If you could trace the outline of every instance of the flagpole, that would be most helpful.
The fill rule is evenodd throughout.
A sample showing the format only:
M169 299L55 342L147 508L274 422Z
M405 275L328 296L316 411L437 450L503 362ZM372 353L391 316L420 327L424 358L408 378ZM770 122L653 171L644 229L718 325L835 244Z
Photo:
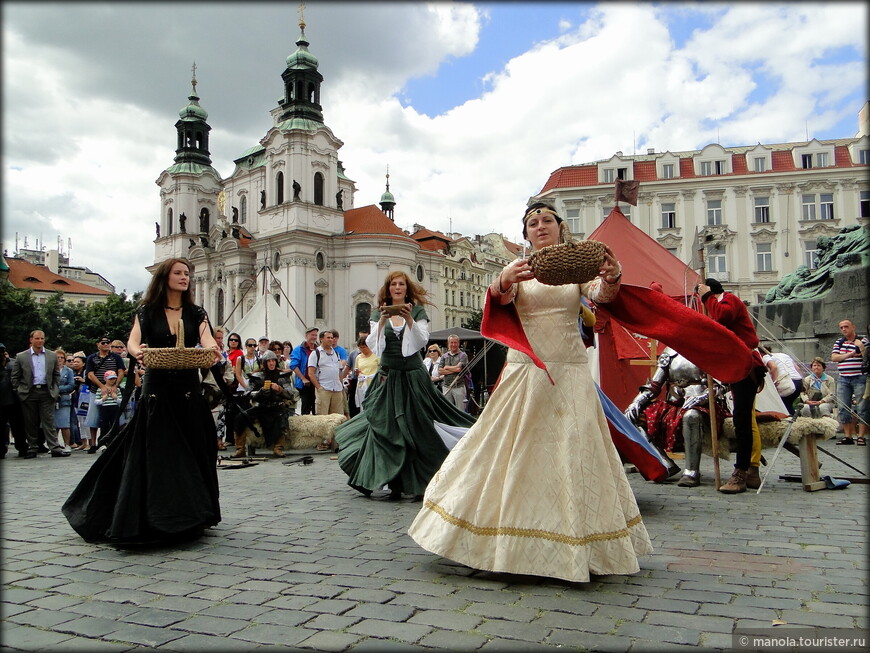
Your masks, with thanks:
M711 375L707 372L708 406L710 423L712 451L714 466L714 484L717 491L721 484L717 422L713 380ZM705 255L703 241L698 244L698 251L700 267L700 277L706 280L705 265ZM707 316L707 311L705 305L701 302L702 313Z

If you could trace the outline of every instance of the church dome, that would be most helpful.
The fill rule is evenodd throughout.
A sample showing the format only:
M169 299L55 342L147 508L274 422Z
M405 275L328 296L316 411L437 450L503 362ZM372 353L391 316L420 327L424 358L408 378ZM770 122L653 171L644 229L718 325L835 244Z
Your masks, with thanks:
M296 43L298 47L296 51L287 57L286 62L288 68L295 69L305 69L303 68L317 69L319 64L317 58L307 49L308 43L302 36Z
M189 97L190 103L182 108L179 112L180 119L186 121L205 121L208 116L206 110L199 105L197 96L191 95Z

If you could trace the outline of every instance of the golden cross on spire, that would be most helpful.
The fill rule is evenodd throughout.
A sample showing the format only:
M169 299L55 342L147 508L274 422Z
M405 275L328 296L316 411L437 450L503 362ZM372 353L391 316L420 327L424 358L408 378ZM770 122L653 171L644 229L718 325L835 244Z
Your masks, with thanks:
M194 60L192 67L192 79L191 81L193 88L194 95L196 92L196 87L197 83L196 78L196 65Z
M300 2L298 11L299 15L299 25L303 32L306 25L304 19L304 11L305 7L304 2Z

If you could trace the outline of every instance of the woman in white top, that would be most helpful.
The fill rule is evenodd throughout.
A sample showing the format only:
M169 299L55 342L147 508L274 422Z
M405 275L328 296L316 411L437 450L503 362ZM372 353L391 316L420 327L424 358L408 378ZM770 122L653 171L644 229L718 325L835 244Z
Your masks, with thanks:
M245 354L237 358L235 366L235 376L238 383L238 391L246 390L248 387L248 376L253 373L259 371L261 367L256 354L256 350L257 342L251 339L247 339L245 345Z
M780 352L774 353L761 345L759 349L762 354L762 360L769 370L771 378L776 385L777 390L790 415L794 415L795 411L794 405L795 401L800 395L803 388L803 378L790 356Z
M441 355L441 351L438 345L433 343L428 346L426 356L423 361L424 366L429 374L436 387L440 389L443 379L438 373L438 365Z

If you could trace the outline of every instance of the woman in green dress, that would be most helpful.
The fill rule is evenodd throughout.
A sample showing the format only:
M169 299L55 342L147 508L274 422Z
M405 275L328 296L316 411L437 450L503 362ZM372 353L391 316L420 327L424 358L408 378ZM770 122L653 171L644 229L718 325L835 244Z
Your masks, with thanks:
M348 484L367 496L388 484L392 500L400 499L403 492L421 498L428 483L448 454L449 449L436 430L434 422L467 428L475 422L473 417L455 408L433 385L423 365L420 350L427 345L429 337L429 320L425 310L426 291L400 270L388 274L378 294L378 309L372 313L367 345L381 359L377 375L370 382L361 413L337 428L335 435L340 466L349 476Z

